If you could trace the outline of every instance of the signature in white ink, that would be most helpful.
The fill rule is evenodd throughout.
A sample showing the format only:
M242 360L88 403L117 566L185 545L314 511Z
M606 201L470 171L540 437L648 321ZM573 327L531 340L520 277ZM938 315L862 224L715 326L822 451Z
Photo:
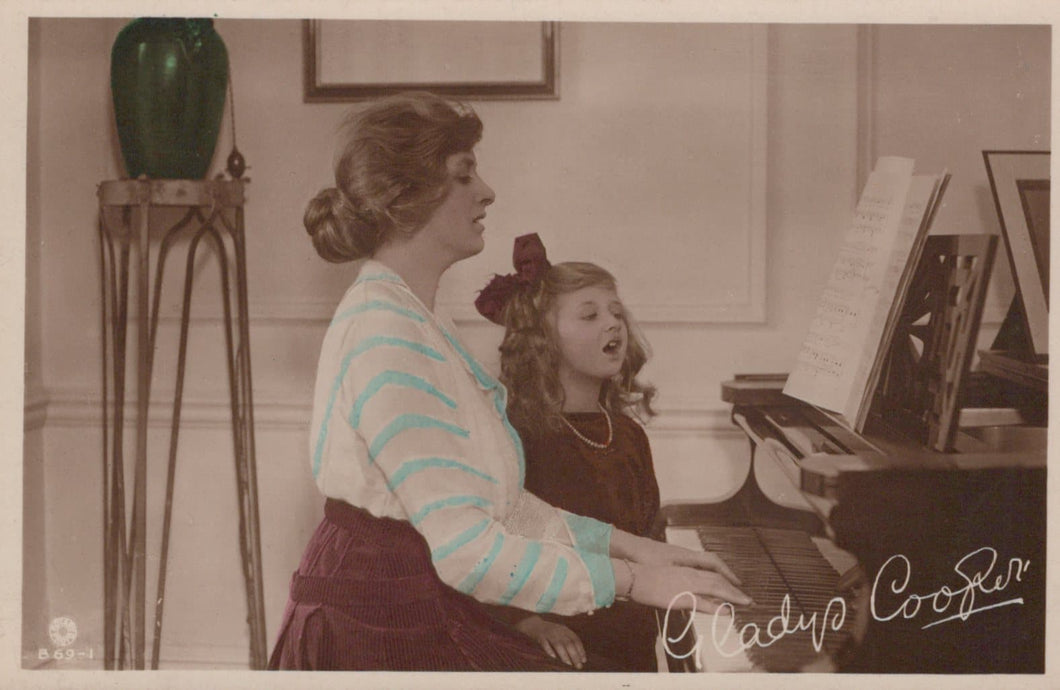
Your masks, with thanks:
M779 612L762 627L752 621L736 628L735 609L731 603L723 602L712 616L711 641L718 654L727 657L736 656L753 647L769 647L787 635L804 631L810 631L812 647L819 653L822 649L826 632L830 629L834 632L841 630L846 619L847 607L846 600L842 596L833 597L822 612L814 612L807 617L803 611L799 613L797 619L792 618L790 596L785 594L781 603ZM677 660L694 655L697 668L702 668L701 656L702 634L696 635L695 644L685 653L675 653L669 646L684 640L692 625L697 603L691 592L682 592L674 597L668 605L664 619L664 630L669 630L669 617L671 609L684 597L690 598L692 602L687 623L676 637L671 637L668 633L663 635L663 646L666 653Z
M923 629L958 619L964 621L974 614L1003 606L1024 604L1023 597L1017 597L976 607L976 594L988 595L1002 591L1014 582L1020 582L1030 566L1030 560L1012 557L1008 562L1007 568L1002 574L993 574L999 556L995 549L985 546L967 554L956 563L953 568L964 584L953 590L947 584L932 593L906 593L912 571L909 559L904 554L897 554L889 558L878 571L871 591L870 606L872 618L879 622L889 621L899 616L909 620L918 615L924 602L930 601L932 611L940 614L948 612L954 601L958 601L956 613L922 625ZM889 594L906 597L896 604L880 584L889 585Z

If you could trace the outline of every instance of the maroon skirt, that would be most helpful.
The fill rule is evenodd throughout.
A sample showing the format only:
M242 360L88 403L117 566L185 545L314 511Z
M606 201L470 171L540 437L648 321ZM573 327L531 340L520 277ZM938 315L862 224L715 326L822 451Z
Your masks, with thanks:
M406 521L378 517L339 500L327 499L324 518L311 539L291 580L290 594L269 668L299 670L489 671L559 671L571 668L549 658L531 639L489 616L483 604L443 583L436 574L425 539Z

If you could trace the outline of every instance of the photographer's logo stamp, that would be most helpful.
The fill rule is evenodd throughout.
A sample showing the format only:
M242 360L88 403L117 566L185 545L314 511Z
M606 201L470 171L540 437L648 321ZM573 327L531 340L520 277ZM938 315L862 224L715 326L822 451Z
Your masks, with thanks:
M79 638L78 626L73 618L68 616L59 616L52 619L48 625L47 632L51 647L40 647L37 651L37 661L42 662L93 662L96 658L96 652L93 646L82 641L79 647L75 645Z
M52 620L49 625L48 632L51 641L59 648L67 647L71 645L76 641L78 632L76 624L71 618L64 616L60 616Z

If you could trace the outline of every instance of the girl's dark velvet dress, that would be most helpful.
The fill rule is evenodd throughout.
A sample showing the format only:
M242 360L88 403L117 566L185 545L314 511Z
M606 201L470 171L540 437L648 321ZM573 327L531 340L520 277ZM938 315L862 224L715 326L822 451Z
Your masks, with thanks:
M649 537L660 501L648 439L642 427L627 415L612 414L614 433L611 445L604 451L590 447L565 428L557 433L537 434L525 429L518 429L523 440L526 457L526 489L553 505L575 513L595 518L637 535ZM580 637L589 657L588 670L657 671L655 643L658 632L654 609L634 602L617 601L610 607L571 617L544 615L544 619L566 625ZM607 439L607 423L603 413L567 413L566 418L587 438L601 442ZM523 612L503 616L510 621L519 619ZM605 666L594 662L594 657L606 660Z

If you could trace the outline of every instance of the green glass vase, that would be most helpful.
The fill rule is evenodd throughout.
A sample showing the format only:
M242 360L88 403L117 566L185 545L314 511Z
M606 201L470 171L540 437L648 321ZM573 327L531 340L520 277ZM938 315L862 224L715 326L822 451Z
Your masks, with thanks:
M144 175L162 179L203 179L208 172L216 145L224 109L228 72L228 57L224 42L214 29L212 19L168 18L139 18L124 27L113 44L111 56L111 88L115 115L122 155L128 176L134 178Z

